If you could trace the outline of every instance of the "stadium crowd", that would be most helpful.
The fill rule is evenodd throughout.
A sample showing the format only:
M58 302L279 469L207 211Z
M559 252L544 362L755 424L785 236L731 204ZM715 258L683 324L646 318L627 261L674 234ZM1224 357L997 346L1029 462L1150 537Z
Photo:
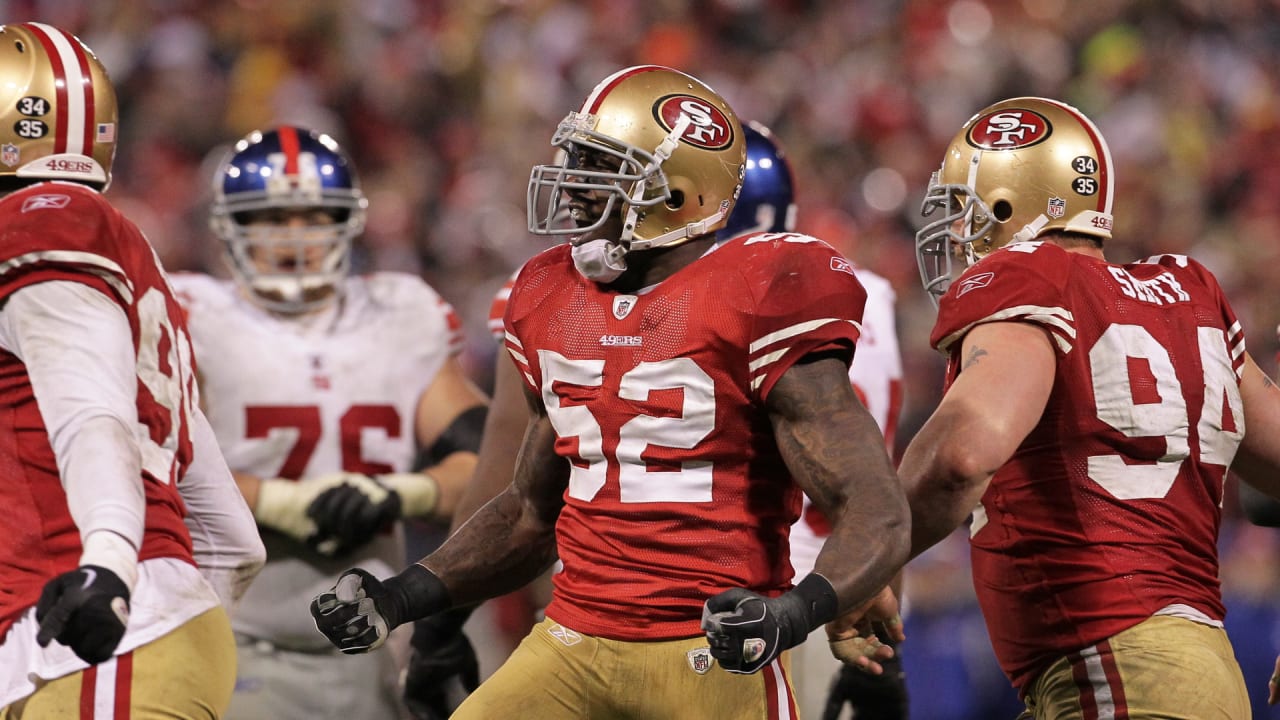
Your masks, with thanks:
M1088 113L1109 139L1117 169L1116 242L1109 246L1112 261L1125 262L1159 251L1190 254L1217 274L1240 317L1252 353L1274 377L1280 301L1280 61L1280 3L1257 0L1119 0L1103 4L1061 0L381 0L80 0L0 0L0 18L49 22L77 34L98 52L119 90L122 136L110 198L142 227L169 269L223 272L219 247L206 225L212 170L235 137L272 123L294 123L329 132L355 157L370 204L368 228L356 252L355 269L416 270L461 313L469 345L465 360L476 379L490 378L495 348L484 326L489 303L512 269L545 244L526 233L525 194L529 166L550 160L549 133L594 81L623 66L649 62L688 69L724 95L743 117L762 121L781 138L796 169L802 231L834 241L846 255L889 279L896 289L907 392L898 445L905 446L941 395L942 360L926 343L935 310L920 286L912 242L925 184L951 134L973 111L1002 96L1039 95L1061 98ZM913 716L925 718L1013 717L1019 707L990 655L966 575L964 537L959 534L909 567L906 663L909 688L952 688L912 693ZM1272 531L1242 521L1229 482L1222 573L1229 611L1227 623L1251 692L1262 693L1280 640L1280 617L1273 599L1280 586L1280 544ZM1254 697L1255 718L1268 716L1264 697Z

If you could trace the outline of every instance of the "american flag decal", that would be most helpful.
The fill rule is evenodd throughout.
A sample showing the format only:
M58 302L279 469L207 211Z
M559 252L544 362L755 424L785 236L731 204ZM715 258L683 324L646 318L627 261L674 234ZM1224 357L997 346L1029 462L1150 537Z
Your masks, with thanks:
M96 127L95 142L100 143L111 143L115 141L115 123L98 123Z

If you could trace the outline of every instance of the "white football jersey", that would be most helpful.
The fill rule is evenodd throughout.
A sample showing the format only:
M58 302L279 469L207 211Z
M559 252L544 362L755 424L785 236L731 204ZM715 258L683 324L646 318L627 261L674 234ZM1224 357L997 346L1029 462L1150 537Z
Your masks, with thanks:
M375 474L409 470L416 452L415 413L420 398L448 358L463 347L453 308L415 275L383 273L345 278L342 302L302 319L269 314L244 297L234 282L180 272L171 279L179 299L187 309L205 409L230 469L263 477L306 478L343 471ZM361 566L380 578L391 574L405 562L400 527L342 557L326 559L291 539L263 530L269 560L232 615L236 631L292 649L327 649L327 640L315 630L307 608L312 597L330 587L335 577L350 566Z
M896 328L895 311L896 295L887 279L863 268L856 268L855 274L867 292L862 328L849 375L855 390L879 425L886 439L886 445L892 456L894 433L902 404L902 364ZM829 531L826 520L806 498L801 518L792 526L790 538L792 563L797 580L812 571L816 558Z

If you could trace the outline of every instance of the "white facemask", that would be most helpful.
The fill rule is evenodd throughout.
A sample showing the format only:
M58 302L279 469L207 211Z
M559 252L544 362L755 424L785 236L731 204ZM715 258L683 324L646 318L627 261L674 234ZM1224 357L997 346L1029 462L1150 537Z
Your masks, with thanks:
M603 283L611 282L621 275L627 268L625 257L628 247L603 239L595 239L572 247L572 255L576 269L585 277L590 280Z

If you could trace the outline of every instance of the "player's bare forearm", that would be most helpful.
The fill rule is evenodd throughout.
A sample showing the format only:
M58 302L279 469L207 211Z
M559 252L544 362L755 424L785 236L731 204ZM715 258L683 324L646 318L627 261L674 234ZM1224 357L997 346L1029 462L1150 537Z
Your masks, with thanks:
M1246 353L1240 388L1244 412L1246 432L1230 469L1254 488L1274 499L1280 499L1280 442L1275 439L1280 436L1280 388L1259 368L1251 357Z
M959 527L980 501L996 472L1010 459L1041 418L1055 382L1056 357L1046 330L1032 323L998 322L979 325L967 334L962 344L962 369L932 416L911 440L898 470L911 507L912 557L917 556Z
M909 541L909 513L905 497L876 423L852 391L843 362L830 358L796 365L780 379L768 397L769 410L779 448L793 476L817 506L832 521L832 531L816 561L815 571L828 579L838 594L841 613L869 600L893 578L906 560Z
M955 429L957 425L965 423L964 419L952 416L945 407L934 414L913 438L904 455L898 470L911 505L911 558L915 557L942 540L963 523L980 500L996 468L981 467L956 461L947 441L964 434Z
M525 436L513 483L474 514L438 549L420 562L438 576L448 589L453 605L466 605L516 590L542 574L556 558L554 525L563 503L563 492L568 478L568 463L554 452L554 430L544 414L531 421Z

